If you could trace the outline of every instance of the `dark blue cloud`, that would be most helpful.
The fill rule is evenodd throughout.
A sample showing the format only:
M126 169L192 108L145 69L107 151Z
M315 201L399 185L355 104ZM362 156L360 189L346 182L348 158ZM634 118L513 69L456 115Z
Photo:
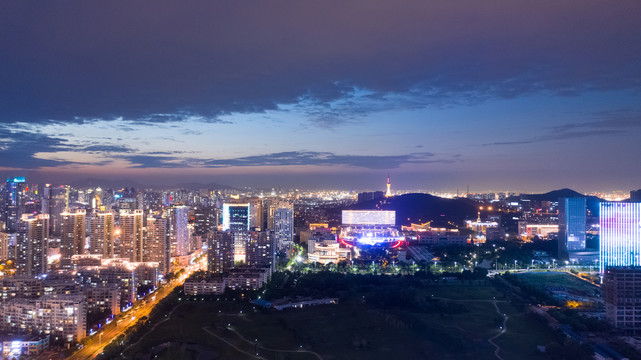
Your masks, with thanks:
M553 141L560 140L566 140L590 137L602 137L608 135L622 135L627 134L632 131L641 135L641 110L637 109L613 109L615 110L602 111L585 115L590 120L578 122L573 122L557 125L546 129L545 133L541 135L529 138L525 138L518 140L505 141L482 144L481 146L504 145L520 145Z
M29 169L47 166L52 166L69 164L69 162L63 161L42 159L34 157L34 154L41 152L47 152L56 151L64 148L65 140L38 133L34 133L9 130L11 129L0 128L0 167L12 167L25 169Z
M0 122L37 121L85 122L95 118L135 120L145 124L198 118L204 121L220 121L219 116L233 112L259 112L307 99L322 106L309 108L311 120L330 127L372 110L352 99L354 89L370 89L370 100L384 104L377 109L476 103L495 98L512 98L540 92L565 96L593 90L639 89L641 82L641 32L640 1L596 2L546 0L526 3L502 0L489 3L477 1L387 1L357 0L305 3L280 0L252 3L237 1L139 1L122 4L104 0L33 3L29 1L1 2L0 16ZM385 98L389 94L405 94L411 101ZM321 107L336 100L343 101L339 107Z

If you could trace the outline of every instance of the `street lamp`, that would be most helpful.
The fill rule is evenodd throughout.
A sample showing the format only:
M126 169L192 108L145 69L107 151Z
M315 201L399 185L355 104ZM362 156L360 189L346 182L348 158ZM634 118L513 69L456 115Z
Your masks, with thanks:
M516 271L517 260L514 260L514 270Z

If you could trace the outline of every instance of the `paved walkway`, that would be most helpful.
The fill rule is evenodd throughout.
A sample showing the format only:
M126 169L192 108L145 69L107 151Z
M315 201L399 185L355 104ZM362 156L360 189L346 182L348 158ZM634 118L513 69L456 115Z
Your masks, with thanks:
M507 320L510 318L505 314L501 313L496 301L491 301L494 306L498 314L504 317L503 324L502 322L501 332L498 334L489 339L488 338L488 342L492 344L496 349L495 348L494 355L500 360L505 360L499 355L500 349L500 348L493 340L504 334L507 330L507 325L506 327Z

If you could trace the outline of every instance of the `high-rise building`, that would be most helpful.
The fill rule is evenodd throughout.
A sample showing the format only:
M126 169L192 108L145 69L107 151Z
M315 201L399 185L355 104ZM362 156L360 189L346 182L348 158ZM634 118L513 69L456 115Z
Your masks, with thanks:
M104 258L112 258L115 256L114 219L114 214L111 212L94 212L90 218L90 254L100 254Z
M3 216L6 229L7 232L12 233L17 232L22 215L25 211L25 190L26 186L24 177L15 177L11 178L8 178L5 185L4 212Z
M248 242L247 240L245 253L246 255L246 264L252 266L268 266L273 267L275 263L275 253L274 238L272 233L267 231L252 231L249 235Z
M584 251L586 247L586 198L559 198L559 214L558 218L559 228L559 257L567 259L569 252Z
M275 230L274 224L275 226L274 219L275 211L282 208L289 209L293 209L293 204L289 202L277 199L273 199L268 202L268 206L266 206L267 211L266 218L267 222L266 226L267 230Z
M23 214L19 226L17 240L16 258L17 272L22 275L35 276L46 274L48 270L47 258L49 237L49 215L45 214L33 215Z
M223 231L230 231L234 232L241 231L250 231L250 203L224 203L223 206Z
M641 266L641 203L625 203L603 202L600 206L600 270L602 275L607 267L637 266Z
M149 216L147 219L147 229L144 253L145 254L144 259L145 262L159 262L159 269L162 274L166 274L170 271L171 253L170 238L167 233L167 218L158 214L157 216Z
M47 183L43 189L41 200L41 212L44 214L49 214L50 218L50 222L49 226L51 235L58 235L62 234L62 213L69 208L69 193L70 187L61 185L59 186L53 186Z
M8 259L9 259L9 250L10 234L5 232L0 232L0 261L4 261Z
M61 215L62 217L62 233L60 245L60 252L61 258L60 263L62 268L67 269L71 268L71 257L74 255L83 254L85 245L85 221L86 211L83 209L78 209L74 211L65 210Z
M602 288L605 302L606 318L613 326L628 333L638 333L641 329L641 267L607 267L605 271Z
M293 244L293 239L294 231L293 233L294 223L293 210L290 208L280 208L275 210L274 215L274 235L278 250L286 250L290 249Z
M208 271L211 273L221 274L226 273L233 268L234 262L234 248L233 250L234 240L230 232L224 232L214 231L209 234L208 241L208 251L207 255L208 267Z
M249 209L250 217L249 221L250 223L250 229L261 228L263 227L263 204L261 198L251 198L248 199L250 210Z
M205 236L211 231L216 230L218 225L217 220L217 216L215 207L211 206L198 206L194 208L194 235L198 235Z
M174 243L175 251L174 255L179 256L189 255L190 250L190 239L188 225L188 221L189 217L188 212L189 208L186 206L172 206L172 217L171 232L172 242Z
M143 262L143 210L120 210L120 240L119 244L120 252L119 256L133 262Z

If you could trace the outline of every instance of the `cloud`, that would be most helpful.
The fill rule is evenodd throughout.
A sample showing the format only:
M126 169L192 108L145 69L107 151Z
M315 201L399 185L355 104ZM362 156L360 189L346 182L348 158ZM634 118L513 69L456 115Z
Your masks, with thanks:
M545 134L526 139L511 141L495 142L483 144L480 146L511 145L519 145L546 142L550 141L575 139L596 136L619 135L627 134L630 131L637 131L641 130L641 109L614 109L616 110L603 111L587 114L586 117L592 119L584 122L573 122L559 125L547 128Z
M34 154L41 152L47 152L56 151L64 147L65 140L60 138L52 137L43 134L15 131L0 127L0 167L8 167L13 168L28 169L47 166L71 164L73 162L42 159L34 157Z
M153 124L197 119L203 122L221 122L220 117L232 113L252 113L278 109L284 104L304 106L312 123L329 127L360 118L370 112L391 109L476 103L495 98L511 98L543 92L566 96L594 90L638 89L641 81L641 33L641 2L623 0L613 6L606 2L559 1L547 0L525 3L508 0L449 2L356 0L306 3L278 0L257 3L198 0L189 3L145 0L120 4L105 0L92 1L91 6L80 1L52 2L35 7L29 1L5 2L0 5L0 33L12 35L0 37L0 82L0 123L55 121L81 123L101 118ZM362 88L370 92L367 98L353 95Z
M227 159L221 159L206 161L202 164L206 167L260 166L280 166L303 165L318 165L322 166L341 165L371 169L392 169L409 164L448 163L461 161L453 157L449 158L438 158L432 153L427 152L413 153L401 155L338 155L331 152L294 151L267 154Z

